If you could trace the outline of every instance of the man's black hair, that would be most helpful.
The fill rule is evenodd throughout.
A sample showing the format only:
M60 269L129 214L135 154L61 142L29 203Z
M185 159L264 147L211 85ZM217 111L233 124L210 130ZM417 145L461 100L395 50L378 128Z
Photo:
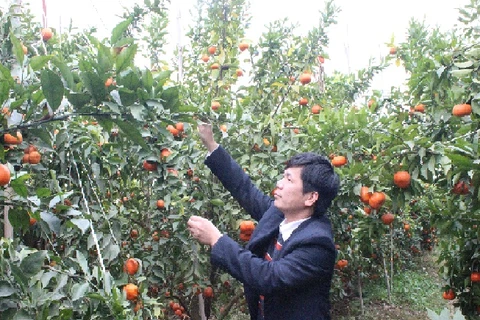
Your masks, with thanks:
M303 193L314 192L318 192L318 199L314 206L314 216L319 216L324 214L337 194L340 186L340 180L328 158L311 152L296 154L288 160L286 164L286 168L297 167L302 167L301 178L303 182Z

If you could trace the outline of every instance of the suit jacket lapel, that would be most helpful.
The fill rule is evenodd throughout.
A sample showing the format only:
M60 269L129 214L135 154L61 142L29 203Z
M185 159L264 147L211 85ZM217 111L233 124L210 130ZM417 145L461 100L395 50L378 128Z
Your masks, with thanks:
M284 219L284 214L273 206L264 214L264 215L257 225L252 236L250 241L247 245L247 249L258 255L263 255L271 241L278 233L278 228L280 224Z

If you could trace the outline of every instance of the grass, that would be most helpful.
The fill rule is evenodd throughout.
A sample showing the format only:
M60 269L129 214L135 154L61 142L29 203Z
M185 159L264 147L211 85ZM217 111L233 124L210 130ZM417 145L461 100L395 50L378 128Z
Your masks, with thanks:
M435 262L436 258L435 254L424 254L415 264L418 268L402 271L394 275L391 295L391 299L389 299L385 282L383 278L373 281L366 281L363 288L364 308L364 313L362 316L360 302L357 296L334 304L333 319L338 320L347 320L362 319L366 320L383 319L392 319L413 320L428 319L427 312L427 308L438 313L439 313L448 305L442 297L441 293L443 284L438 272L438 267Z

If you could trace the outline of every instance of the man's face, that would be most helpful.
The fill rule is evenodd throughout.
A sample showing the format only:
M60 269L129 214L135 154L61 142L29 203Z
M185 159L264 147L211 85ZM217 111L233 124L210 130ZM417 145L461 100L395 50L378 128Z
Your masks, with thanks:
M303 182L301 178L302 167L294 167L292 168L287 168L284 172L283 178L277 182L276 190L274 194L275 202L273 204L285 214L293 214L306 210L306 201L308 198L309 194L303 194Z

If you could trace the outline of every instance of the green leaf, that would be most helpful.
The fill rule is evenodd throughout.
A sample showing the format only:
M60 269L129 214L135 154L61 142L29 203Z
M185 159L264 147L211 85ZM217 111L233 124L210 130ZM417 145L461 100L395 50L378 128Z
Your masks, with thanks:
M473 65L473 62L469 60L470 61L460 62L455 62L454 65L461 69L469 68L470 67Z
M131 140L136 143L143 148L147 150L150 150L149 146L146 143L137 127L122 119L113 119L113 120L119 128L125 135L125 137L127 137Z
M124 106L130 106L136 102L137 98L135 92L126 88L119 88L118 92L120 96L121 105Z
M99 43L101 44L98 44L98 63L97 72L100 74L104 75L104 80L106 80L110 75L111 70L113 69L114 59L114 58L109 48L103 44Z
M452 76L459 78L462 78L470 75L470 73L474 70L472 69L466 69L462 70L453 70L449 72L453 75Z
M29 228L30 221L30 217L28 213L25 209L14 207L9 209L8 219L14 228L20 228L26 230Z
M103 252L104 252L104 259L107 259L109 262L115 260L118 256L120 252L120 248L119 245L113 243L109 243L109 244L105 249Z
M75 108L80 109L90 102L91 101L91 97L89 94L83 93L77 93L71 92L67 94L67 98L68 100Z
M26 181L31 178L31 174L26 174L14 179L12 179L10 184L14 191L20 196L26 198L28 195L28 190L26 185Z
M40 272L44 264L44 262L47 256L47 251L41 250L43 251L38 251L31 254L30 254L22 260L20 264L20 268L22 271L25 277L30 278L37 274L39 272Z
M92 292L90 292L86 294L86 296L92 299L101 301L103 301L101 302L106 301L104 296L103 296L100 294Z
M36 194L39 198L45 198L50 196L51 194L51 193L50 189L46 188L39 188L35 190Z
M133 117L138 121L144 121L143 114L143 113L145 110L145 108L141 105L135 104L131 106L130 107L130 111Z
M49 61L54 57L52 56L35 56L30 59L30 67L31 67L33 71L37 71L43 68L44 68L48 61Z
M128 67L132 65L133 65L134 60L138 47L135 43L125 48L117 55L116 60L116 67L117 73L119 73L123 71Z
M163 105L167 109L174 110L178 107L179 103L179 91L177 87L170 87L163 91L162 96L161 94L161 99L165 101Z
M13 52L18 61L20 65L23 65L24 60L25 56L23 51L23 47L21 42L16 37L11 31L10 34L10 39L12 43L13 47Z
M0 103L2 104L9 98L10 90L11 89L12 89L14 85L14 81L12 77L9 69L0 64Z
M41 212L40 217L41 215L41 219L47 223L51 231L56 233L59 234L60 232L61 220L53 214L54 213L43 211L45 212Z
M117 81L118 85L130 90L135 91L141 86L141 81L137 73L136 73L132 70L127 70L121 74L117 79Z
M86 258L82 252L78 250L75 251L76 255L76 259L82 271L86 276L90 276L90 270L88 266L88 262Z
M84 85L87 90L92 96L95 104L99 104L104 98L106 94L105 85L103 80L97 74L92 71L85 71L80 74L80 76Z
M221 199L215 198L217 199L211 199L210 202L212 205L221 207L225 206L224 200L223 202Z
M17 292L17 290L16 289L11 287L9 283L5 281L0 281L0 297L7 297Z
M153 82L153 78L152 74L150 70L147 69L143 71L142 80L143 86L148 93L150 93L152 92Z
M61 78L57 74L50 70L44 69L41 73L41 82L42 90L44 94L46 99L53 111L57 110L61 103L64 95L64 87Z
M75 301L80 299L84 297L86 295L85 294L89 288L89 284L86 282L84 283L77 283L72 286L71 291L72 292L71 297L72 301Z
M128 28L132 22L132 18L130 18L117 24L112 31L111 40L110 38L110 43L115 44L116 44L118 40L122 38L123 35Z
M121 113L119 107L116 103L110 102L105 102L105 105L113 112L119 114Z
M72 90L75 86L73 75L70 68L67 66L65 62L61 60L58 56L55 56L52 61L54 65L58 68L63 78L64 78L68 88Z
M22 270L16 265L12 265L14 264L10 265L11 271L13 275L16 282L20 284L24 289L27 284L29 279L28 278L26 274L24 274Z
M90 226L90 221L87 219L72 219L69 221L79 228L82 232L82 234L86 234L85 233L88 229Z

